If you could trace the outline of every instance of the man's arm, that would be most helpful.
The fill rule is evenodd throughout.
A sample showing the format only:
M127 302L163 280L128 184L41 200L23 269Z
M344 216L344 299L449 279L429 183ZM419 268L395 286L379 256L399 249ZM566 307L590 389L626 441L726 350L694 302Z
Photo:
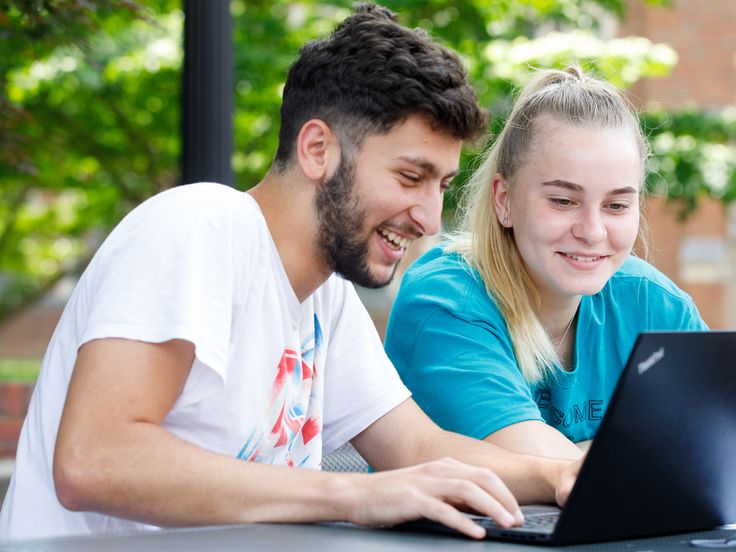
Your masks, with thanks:
M514 524L518 505L506 487L490 470L445 460L380 474L339 474L254 464L208 451L183 441L160 426L185 385L194 357L193 344L179 340L155 344L119 339L104 339L88 342L80 350L68 392L55 449L53 475L59 501L71 511L92 511L158 525L200 525L267 521L298 522L344 520L371 525L389 525L423 517L436 520L476 538L483 537L484 531L455 509L454 504L469 507L490 516L505 526Z
M379 470L395 468L445 457L451 457L462 462L492 469L505 483L520 503L553 503L564 504L574 483L581 461L573 462L568 459L543 457L516 453L491 444L442 430L424 414L412 399L408 399L353 439L352 443L373 467Z

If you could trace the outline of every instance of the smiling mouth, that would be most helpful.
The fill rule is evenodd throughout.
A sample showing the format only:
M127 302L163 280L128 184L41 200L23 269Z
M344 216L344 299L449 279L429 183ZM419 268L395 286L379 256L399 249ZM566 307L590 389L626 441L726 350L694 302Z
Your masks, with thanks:
M395 251L399 251L407 248L412 241L411 239L400 236L390 230L381 227L378 231L382 238L389 248Z
M605 256L583 256L564 253L560 253L569 258L579 262L594 262L599 260L605 258Z

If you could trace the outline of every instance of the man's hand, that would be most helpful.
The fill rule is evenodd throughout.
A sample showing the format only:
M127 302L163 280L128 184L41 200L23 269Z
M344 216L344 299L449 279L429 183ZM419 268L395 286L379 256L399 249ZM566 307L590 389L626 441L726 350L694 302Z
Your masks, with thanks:
M500 525L506 527L522 524L523 517L514 497L498 476L490 469L471 466L450 458L444 458L415 466L374 474L358 476L354 481L356 495L353 500L354 508L349 520L362 525L388 526L421 518L427 518L441 523L473 538L479 539L485 537L485 530L459 511L469 509L492 518Z

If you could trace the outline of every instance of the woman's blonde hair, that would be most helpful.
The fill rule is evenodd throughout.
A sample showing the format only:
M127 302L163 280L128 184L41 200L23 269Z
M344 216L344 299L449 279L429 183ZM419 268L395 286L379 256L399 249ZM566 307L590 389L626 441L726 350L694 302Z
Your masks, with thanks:
M560 360L551 340L536 315L540 305L540 297L526 269L515 242L513 230L500 225L494 208L492 182L495 175L500 174L512 189L515 175L527 158L541 115L574 126L594 126L598 128L630 128L640 148L642 163L641 182L643 186L648 147L647 142L641 131L636 113L620 91L609 83L585 74L578 66L562 70L540 70L520 94L506 123L491 148L485 153L480 165L470 179L459 207L459 225L447 249L461 254L468 263L478 271L488 291L495 300L507 324L517 361L523 376L530 383L538 382L554 374Z

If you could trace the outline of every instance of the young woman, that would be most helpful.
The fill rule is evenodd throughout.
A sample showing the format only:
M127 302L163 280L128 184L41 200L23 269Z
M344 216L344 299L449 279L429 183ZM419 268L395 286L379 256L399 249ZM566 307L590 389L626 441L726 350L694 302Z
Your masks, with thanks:
M699 330L707 328L689 296L653 267L632 254L641 223L640 206L648 149L635 114L618 89L575 68L541 71L522 92L504 128L471 180L461 211L460 230L449 241L431 250L407 271L391 314L385 345L391 359L422 409L443 427L517 451L553 457L579 457L587 441L594 436L618 378L638 334L646 330Z

